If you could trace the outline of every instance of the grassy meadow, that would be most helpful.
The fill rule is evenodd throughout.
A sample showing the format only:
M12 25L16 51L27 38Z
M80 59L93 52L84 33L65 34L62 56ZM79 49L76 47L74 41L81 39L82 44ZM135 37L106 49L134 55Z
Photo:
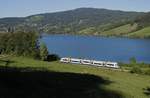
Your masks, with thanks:
M135 30L136 30L136 29L138 25L136 24L130 25L132 24L128 24L118 27L112 29L101 33L101 35L108 36L120 36L125 35Z
M13 98L25 96L23 98L35 97L38 98L149 98L148 94L145 94L145 88L150 87L150 76L142 75L132 74L128 72L124 72L110 69L100 68L82 65L66 64L58 62L48 62L35 60L30 58L20 57L9 57L9 62L5 61L7 59L2 59L0 62L0 81L0 92L1 92L0 96L4 98L10 97Z
M128 34L128 36L135 37L143 38L148 37L150 36L150 27L145 27L147 28L144 28L135 32Z

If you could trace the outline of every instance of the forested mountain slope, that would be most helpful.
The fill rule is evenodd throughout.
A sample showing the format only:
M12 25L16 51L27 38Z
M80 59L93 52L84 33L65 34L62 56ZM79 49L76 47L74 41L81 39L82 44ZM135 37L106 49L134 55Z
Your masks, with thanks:
M67 11L51 13L39 14L26 17L20 17L22 18L17 17L9 18L1 18L0 21L0 32L10 32L23 31L27 31L34 30L40 32L44 32L52 34L57 34L55 33L64 34L79 34L94 35L113 36L125 36L130 33L137 31L149 26L150 24L150 13L138 12L131 12L115 10L100 9L94 8L80 8L76 9Z

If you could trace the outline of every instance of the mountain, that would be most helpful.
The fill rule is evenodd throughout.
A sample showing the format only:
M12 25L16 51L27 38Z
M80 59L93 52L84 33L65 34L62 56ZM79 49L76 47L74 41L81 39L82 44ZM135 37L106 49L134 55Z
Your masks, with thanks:
M15 17L11 18L1 18L0 21L0 32L12 32L22 30L26 31L31 30L35 30L39 32L53 33L57 33L78 34L85 34L100 35L104 35L113 36L114 34L119 32L119 35L127 34L128 33L138 30L139 24L142 24L143 22L143 17L146 17L144 12L131 12L115 10L102 9L92 8L79 8L77 9L67 11L51 13L39 14L26 17L16 18ZM118 31L110 34L111 30L121 27L122 26L129 27L130 30L128 30L125 32L121 33Z
M127 36L133 37L144 38L150 38L150 11L149 13L145 13L143 16L139 17L135 20L135 23L138 24L138 30L136 30L136 31L129 34Z
M140 17L139 17L134 21L137 23L142 27L145 27L150 26L150 12L146 13Z

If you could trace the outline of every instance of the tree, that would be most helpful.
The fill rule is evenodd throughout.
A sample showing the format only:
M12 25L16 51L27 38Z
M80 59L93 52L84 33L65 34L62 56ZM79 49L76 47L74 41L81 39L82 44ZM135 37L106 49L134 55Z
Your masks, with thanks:
M41 43L40 46L40 56L41 60L46 61L49 53L48 54L48 50L45 44L43 43Z
M132 57L131 59L130 57L130 64L136 64L136 58Z
M0 34L0 53L3 54L12 54L22 56L26 56L35 57L39 54L38 50L39 52L38 41L39 37L37 33L35 32L16 32L12 33L8 33Z

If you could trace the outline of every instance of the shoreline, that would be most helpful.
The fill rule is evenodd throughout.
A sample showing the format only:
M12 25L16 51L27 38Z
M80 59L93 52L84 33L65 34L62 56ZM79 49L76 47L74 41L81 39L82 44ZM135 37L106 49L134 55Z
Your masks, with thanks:
M72 34L64 33L44 33L44 36L51 35L66 35L70 36L68 35L73 36L81 36L90 37L94 37L107 38L117 38L130 39L141 39L150 40L150 38L146 38L134 37L120 36L105 36L101 35L87 34L74 34L70 33ZM43 33L40 34L43 36Z

